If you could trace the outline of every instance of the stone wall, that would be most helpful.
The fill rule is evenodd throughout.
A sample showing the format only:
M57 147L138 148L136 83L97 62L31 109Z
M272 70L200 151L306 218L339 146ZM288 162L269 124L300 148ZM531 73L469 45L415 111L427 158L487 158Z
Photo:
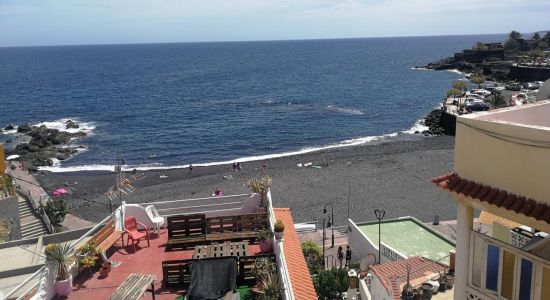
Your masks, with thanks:
M509 77L516 80L521 81L544 81L550 78L550 68L542 68L522 66L511 66L510 69Z
M4 220L10 223L11 230L9 236L9 241L21 239L21 234L20 223L18 201L18 197L13 196L0 200L0 219Z

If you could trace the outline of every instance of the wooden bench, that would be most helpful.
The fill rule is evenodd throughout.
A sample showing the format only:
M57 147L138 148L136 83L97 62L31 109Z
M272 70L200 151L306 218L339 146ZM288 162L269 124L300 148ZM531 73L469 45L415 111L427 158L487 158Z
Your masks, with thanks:
M206 241L206 219L204 214L195 214L191 215L183 215L171 216L167 218L167 225L168 239L166 245L167 250L170 250L176 247L184 248L188 246L203 243Z
M168 240L166 246L168 251L176 247L184 249L189 246L211 242L245 240L254 241L257 236L257 231L268 226L268 217L264 212L259 214L249 214L230 216L225 216L205 218L204 214L172 216L167 219Z
M113 294L109 299L112 300L137 300L141 298L147 291L151 292L153 300L155 299L155 293L154 282L157 276L144 274L138 274L134 273L129 275L127 279L117 288ZM149 285L151 287L149 290Z
M106 252L122 237L123 231L119 230L116 230L115 220L112 220L107 223L98 231L91 237L88 243L95 243L98 250L102 252Z

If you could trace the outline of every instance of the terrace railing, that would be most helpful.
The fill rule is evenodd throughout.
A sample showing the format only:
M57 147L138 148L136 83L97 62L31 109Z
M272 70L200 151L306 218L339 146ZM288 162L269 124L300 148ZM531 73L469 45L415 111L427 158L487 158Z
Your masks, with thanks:
M51 277L53 273L51 269L47 264L28 277L9 292L5 294L3 299L28 299L31 293L54 296L53 288L53 284L47 284L53 282L52 280L48 280L49 275ZM83 243L85 239L93 235L105 224L115 218L120 214L120 207L114 212L108 216L87 232L78 239L70 243L73 252Z
M273 236L272 240L274 247L274 251L276 255L277 265L279 269L279 274L283 288L284 297L282 298L285 300L294 300L294 295L291 282L289 275L285 257L284 248L284 240L277 240ZM270 229L273 231L275 222L276 221L272 204L271 194L269 190L267 194L268 212Z
M249 198L254 196L256 194L240 194L238 195L234 195L214 197L210 197L189 199L177 200L161 201L145 203L141 203L141 206L154 205L161 216L165 217L175 215L179 215L203 213L214 215L221 215L234 213L239 211L243 205L247 202Z

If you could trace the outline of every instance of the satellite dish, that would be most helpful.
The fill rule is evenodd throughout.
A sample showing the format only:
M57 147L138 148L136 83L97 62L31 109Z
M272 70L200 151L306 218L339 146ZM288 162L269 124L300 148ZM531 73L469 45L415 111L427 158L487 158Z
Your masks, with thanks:
M374 265L376 262L376 258L373 254L369 253L369 254L362 258L360 262L360 267L361 271L365 271L368 270L369 266Z
M536 100L537 102L540 101L550 99L550 79L547 79L539 90L538 94L537 92Z

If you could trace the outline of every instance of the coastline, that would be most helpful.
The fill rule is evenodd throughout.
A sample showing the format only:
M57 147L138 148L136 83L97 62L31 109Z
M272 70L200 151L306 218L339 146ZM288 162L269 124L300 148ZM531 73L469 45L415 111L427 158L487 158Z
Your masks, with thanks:
M242 162L243 171L232 172L231 164L203 166L195 165L192 174L185 168L176 168L144 171L145 179L135 183L136 191L126 198L127 203L142 203L167 200L208 197L216 187L221 188L225 195L247 193L246 180L266 174L273 177L273 194L275 207L290 207L297 222L315 221L322 218L322 206L327 203L334 203L335 225L344 226L347 216L348 182L350 194L350 217L359 221L373 220L372 210L377 207L386 209L388 218L412 215L424 221L430 221L435 213L443 220L456 218L455 205L451 198L430 183L429 179L452 170L454 138L447 136L424 137L417 135L409 135L416 138L376 142L346 147L339 147L281 157ZM38 181L47 188L67 186L77 198L67 197L70 204L77 207L72 213L84 219L97 222L109 213L109 207L92 203L83 207L86 202L80 198L107 203L105 192L114 184L115 174L110 171L85 171L58 173L40 171L35 175ZM309 162L322 168L303 167Z

